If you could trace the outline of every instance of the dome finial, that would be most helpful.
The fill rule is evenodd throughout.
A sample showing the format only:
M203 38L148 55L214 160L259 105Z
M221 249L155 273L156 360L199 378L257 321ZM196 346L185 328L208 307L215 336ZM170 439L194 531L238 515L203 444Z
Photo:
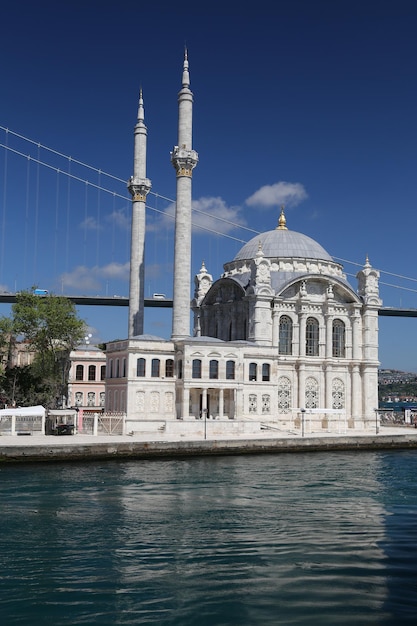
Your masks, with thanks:
M283 230L287 230L286 224L286 220L284 212L285 205L282 205L281 207L281 211L278 223L277 229Z

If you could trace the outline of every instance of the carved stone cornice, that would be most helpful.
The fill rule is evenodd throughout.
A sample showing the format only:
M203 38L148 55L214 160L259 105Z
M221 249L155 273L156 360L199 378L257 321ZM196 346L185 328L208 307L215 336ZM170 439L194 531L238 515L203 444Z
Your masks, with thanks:
M127 184L128 189L132 197L132 201L140 201L145 202L148 194L151 188L151 181L146 178L143 179L139 178L135 178L132 176L129 180Z
M187 149L184 147L173 146L175 147L171 153L171 161L176 171L177 177L192 177L192 171L196 166L198 162L198 155L196 151L191 149Z

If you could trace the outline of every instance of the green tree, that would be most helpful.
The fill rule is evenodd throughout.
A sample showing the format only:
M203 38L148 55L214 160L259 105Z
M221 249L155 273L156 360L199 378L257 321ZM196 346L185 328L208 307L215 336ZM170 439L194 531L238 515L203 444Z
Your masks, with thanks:
M53 295L39 296L30 291L25 291L17 295L15 303L12 307L12 327L15 336L27 341L30 347L35 353L35 358L31 368L31 375L35 381L42 381L40 392L44 399L42 403L49 408L59 406L63 397L67 395L67 388L70 363L70 353L82 340L86 332L85 322L78 317L75 305L67 298Z
M3 372L1 383L1 390L2 402L10 406L41 405L48 406L50 395L50 391L43 378L36 375L31 365L20 367L17 366L8 368Z
M4 317L0 317L0 371L3 372L5 368L9 365L12 351L14 344L13 323L11 319L3 316Z

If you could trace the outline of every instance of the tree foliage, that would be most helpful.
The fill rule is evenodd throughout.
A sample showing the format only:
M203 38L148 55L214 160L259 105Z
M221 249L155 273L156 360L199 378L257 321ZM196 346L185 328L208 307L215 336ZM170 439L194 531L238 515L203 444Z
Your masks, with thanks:
M42 404L50 408L60 405L63 396L67 396L67 389L71 350L81 343L86 331L85 322L78 317L75 305L66 298L52 295L38 296L29 290L16 295L16 301L13 305L11 318L0 318L0 355L4 364L2 377L3 396L7 397L8 402L16 401L22 404ZM27 368L11 368L9 359L12 342L16 339L26 342L28 347L35 355L33 363Z
M10 363L12 349L14 344L13 323L11 319L7 317L0 317L0 355L1 371Z

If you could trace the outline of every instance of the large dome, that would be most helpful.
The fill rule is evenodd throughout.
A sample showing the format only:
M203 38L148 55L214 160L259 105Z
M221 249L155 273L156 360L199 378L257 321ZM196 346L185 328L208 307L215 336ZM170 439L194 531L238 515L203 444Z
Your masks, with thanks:
M276 228L277 229L258 234L244 245L233 260L255 259L260 248L266 258L300 258L333 261L331 257L322 246L311 238L303 234L293 231Z

